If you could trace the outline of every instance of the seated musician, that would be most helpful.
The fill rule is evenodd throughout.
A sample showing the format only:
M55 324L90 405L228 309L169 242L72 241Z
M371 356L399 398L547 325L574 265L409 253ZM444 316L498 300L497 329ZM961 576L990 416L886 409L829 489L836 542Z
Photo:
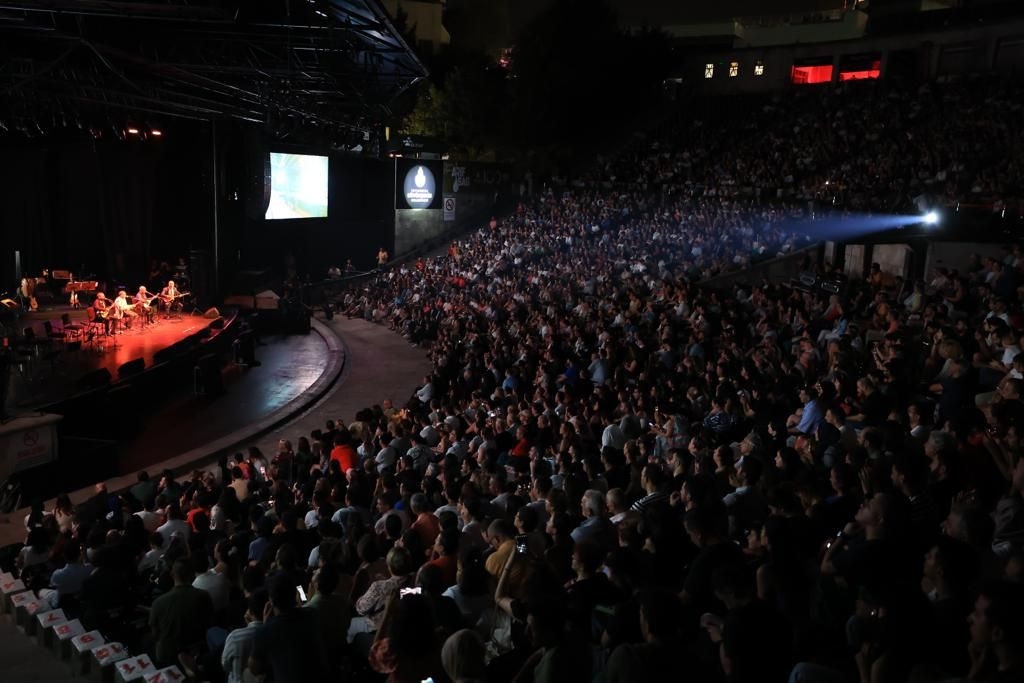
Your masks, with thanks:
M150 302L157 297L149 294L145 286L140 286L133 298L133 303L139 313L145 316L148 322L154 322L156 315L155 307L151 306Z
M133 318L137 317L138 313L134 310L134 306L128 303L126 292L125 290L120 290L114 302L114 306L118 309L120 314L119 316L125 319L127 327L131 328L131 323Z
M168 280L167 285L162 290L160 296L169 313L175 305L178 305L178 300L180 296L180 292L176 287L174 280Z
M102 321L105 327L105 333L109 335L112 323L119 316L117 309L114 308L110 300L106 298L104 292L98 292L92 306L96 312L98 319Z

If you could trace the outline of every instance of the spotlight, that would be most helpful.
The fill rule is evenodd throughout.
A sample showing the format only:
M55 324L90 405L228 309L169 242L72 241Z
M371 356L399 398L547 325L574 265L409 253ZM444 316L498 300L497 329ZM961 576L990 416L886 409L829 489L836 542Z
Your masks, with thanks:
M126 130L127 133L133 135L137 135L139 134L139 130L136 126L129 125Z
M162 137L162 131L155 128L151 130L151 135L155 137Z
M927 225L935 226L939 223L940 217L938 212L933 210L925 214L922 218L922 222Z

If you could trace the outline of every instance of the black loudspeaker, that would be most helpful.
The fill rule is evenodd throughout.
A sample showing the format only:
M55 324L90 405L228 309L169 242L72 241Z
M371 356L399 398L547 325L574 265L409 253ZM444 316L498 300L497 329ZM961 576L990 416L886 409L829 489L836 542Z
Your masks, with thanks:
M220 312L216 307L212 307L208 309L203 313L205 318L211 319L215 319L220 317Z
M143 358L138 358L121 365L118 370L118 375L120 379L125 379L125 378L140 374L145 370L145 363Z
M255 357L255 339L252 330L246 330L238 335L238 337L233 343L235 363L243 366L252 367L257 365Z
M198 359L194 371L196 392L208 396L216 396L224 393L224 387L219 364L215 354L207 354Z
M82 386L88 388L98 388L111 382L111 373L105 368L101 368L90 372L81 377L78 382Z

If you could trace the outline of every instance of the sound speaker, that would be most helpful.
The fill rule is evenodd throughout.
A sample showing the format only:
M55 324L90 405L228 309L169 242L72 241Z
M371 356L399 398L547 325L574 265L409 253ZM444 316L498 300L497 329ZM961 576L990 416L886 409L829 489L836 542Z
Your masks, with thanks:
M125 378L140 374L145 370L145 362L143 358L138 358L121 365L118 370L118 375L120 379L125 379Z
M208 308L203 314L205 318L212 319L219 318L220 314L219 310L215 307Z

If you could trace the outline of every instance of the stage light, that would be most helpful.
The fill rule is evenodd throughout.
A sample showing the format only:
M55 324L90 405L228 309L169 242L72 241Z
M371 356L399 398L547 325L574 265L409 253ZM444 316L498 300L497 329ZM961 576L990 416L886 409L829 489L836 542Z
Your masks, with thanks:
M924 224L933 226L938 224L940 219L939 213L936 211L930 211L922 217L922 221Z
M155 137L162 137L162 131L158 129L153 129L151 130L151 134Z
M127 134L135 135L139 134L139 130L137 127L133 126L128 126L126 130Z

